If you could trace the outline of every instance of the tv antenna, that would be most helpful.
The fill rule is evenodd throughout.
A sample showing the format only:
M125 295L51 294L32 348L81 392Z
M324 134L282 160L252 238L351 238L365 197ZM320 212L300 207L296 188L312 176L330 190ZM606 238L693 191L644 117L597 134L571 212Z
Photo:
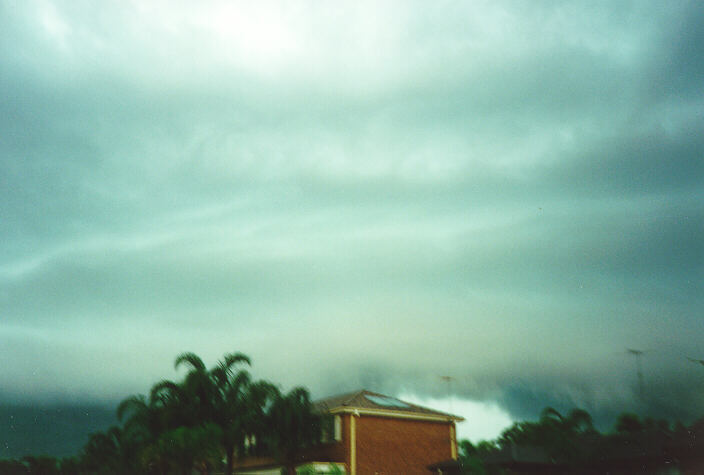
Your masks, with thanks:
M644 388L643 379L642 364L641 359L642 355L646 353L646 351L635 349L626 348L627 353L634 356L636 360L637 373L638 385L639 394L642 400L644 394Z
M447 383L447 393L449 404L449 412L452 413L453 411L453 406L451 394L451 382L456 379L455 378L451 376L440 376L440 379L446 383Z

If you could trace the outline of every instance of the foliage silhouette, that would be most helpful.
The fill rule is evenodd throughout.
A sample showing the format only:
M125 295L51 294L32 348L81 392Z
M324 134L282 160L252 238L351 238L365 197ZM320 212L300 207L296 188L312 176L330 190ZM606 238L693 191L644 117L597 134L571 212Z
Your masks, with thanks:
M323 417L315 411L308 390L299 386L284 394L271 382L253 379L245 368L251 365L250 359L242 353L228 353L209 370L196 353L182 353L175 358L174 367L187 370L181 381L162 380L154 384L147 395L132 395L120 402L116 411L120 425L92 434L77 457L60 459L30 456L17 460L0 460L0 474L77 474L81 475L124 474L148 474L232 473L236 459L251 455L273 456L292 474L307 449L321 440ZM691 460L704 455L704 418L689 426L623 413L618 418L611 432L603 433L597 431L588 412L577 407L565 414L547 406L536 421L516 422L493 441L481 441L475 445L466 440L459 442L460 463L467 473L494 473L486 461L510 447L526 446L540 449L551 462L571 470L602 470L610 460L646 453L656 459Z
M704 418L687 427L680 422L671 424L666 421L649 418L642 419L633 413L620 414L611 432L601 433L595 429L590 414L582 409L574 409L565 415L550 407L545 407L538 420L517 422L507 429L494 441L480 441L476 446L467 441L459 441L460 461L465 473L495 473L487 464L487 460L493 463L504 454L511 453L511 448L520 447L535 449L546 456L545 463L553 464L570 473L574 472L605 473L612 469L614 463L650 463L648 470L655 471L666 468L676 461L680 463L695 463L698 468L704 464Z
M290 473L295 473L294 468L297 456L302 450L320 441L322 420L321 416L315 412L308 391L304 388L298 387L285 394L277 393L269 410L267 419L269 428L267 439L277 459L285 465Z

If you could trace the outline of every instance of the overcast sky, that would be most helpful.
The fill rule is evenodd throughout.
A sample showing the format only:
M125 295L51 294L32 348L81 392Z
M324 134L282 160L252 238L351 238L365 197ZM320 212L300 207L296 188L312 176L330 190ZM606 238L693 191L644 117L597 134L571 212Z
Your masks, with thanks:
M116 401L163 378L178 378L171 365L178 352L195 351L211 365L226 352L241 351L253 357L253 373L288 387L303 384L318 397L360 388L429 400L448 395L518 418L534 417L548 403L563 410L578 405L604 419L626 408L685 420L704 414L704 368L685 358L704 359L704 7L698 1L510 2L238 2L0 0L0 399L13 402ZM635 359L625 348L642 349L644 392L639 395Z

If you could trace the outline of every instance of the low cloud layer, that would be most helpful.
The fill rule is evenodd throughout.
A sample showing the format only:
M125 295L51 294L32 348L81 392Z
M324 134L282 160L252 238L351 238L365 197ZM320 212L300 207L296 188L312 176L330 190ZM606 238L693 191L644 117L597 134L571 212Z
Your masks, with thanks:
M445 395L439 376L454 376L453 392L460 398L498 404L513 417L533 417L544 405L586 407L604 421L624 408L688 420L704 414L704 369L685 358L703 358L704 181L703 8L695 2L652 3L410 2L297 3L165 2L94 4L50 1L0 2L0 322L0 396L10 402L113 401L145 389L160 377L176 377L171 368L176 353L193 350L211 363L230 350L251 354L256 374L288 385L303 384L320 396L360 387L427 398ZM642 357L644 392L639 394L635 360L625 349L653 350Z

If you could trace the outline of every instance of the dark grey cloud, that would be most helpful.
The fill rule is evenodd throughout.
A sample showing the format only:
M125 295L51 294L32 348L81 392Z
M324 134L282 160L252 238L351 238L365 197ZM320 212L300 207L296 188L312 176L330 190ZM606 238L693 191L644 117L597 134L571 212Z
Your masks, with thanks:
M114 408L94 405L55 405L47 407L34 407L4 405L0 407L0 437L4 443L0 447L0 455L3 459L20 457L32 454L36 455L40 454L58 456L74 456L89 438L90 434L104 430L106 426L112 425L117 422L114 412Z
M371 4L312 5L204 3L198 6L157 2L136 5L38 1L0 4L0 231L0 349L13 363L0 371L0 392L11 401L94 400L111 402L169 376L174 355L190 349L213 361L227 351L240 350L253 355L256 373L287 385L306 384L318 395L364 386L386 392L441 396L438 375L454 374L458 396L497 402L517 417L528 417L544 405L588 407L603 421L629 406L674 417L693 418L703 410L686 389L702 389L686 356L702 357L702 322L703 141L700 6L692 1L661 5L636 2L609 4L512 2L484 4ZM649 398L639 400L626 347L657 349L648 359Z

